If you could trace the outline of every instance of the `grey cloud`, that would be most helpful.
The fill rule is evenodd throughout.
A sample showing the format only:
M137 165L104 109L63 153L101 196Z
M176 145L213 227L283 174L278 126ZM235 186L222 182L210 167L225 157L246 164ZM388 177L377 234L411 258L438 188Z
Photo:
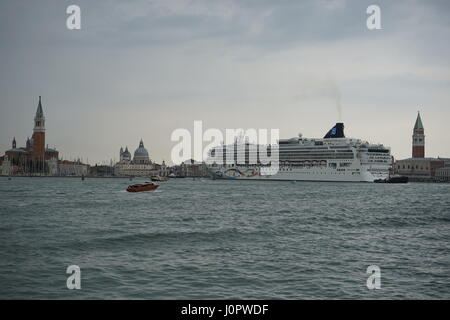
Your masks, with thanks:
M280 126L283 134L296 134L301 126L304 134L321 134L337 118L336 101L340 95L343 117L357 136L380 131L372 127L376 121L386 121L388 126L396 119L416 112L419 105L425 108L425 115L448 114L450 83L449 42L449 1L348 1L343 0L275 1L271 0L199 1L164 0L154 1L85 0L69 1L46 0L42 1L0 1L0 138L0 150L8 148L10 137L30 134L30 125L36 97L44 95L44 108L48 115L49 143L56 144L63 154L78 155L100 160L115 156L118 145L132 144L142 136L151 150L160 150L153 157L160 160L170 154L170 131L177 126L188 127L195 118L204 120L208 126ZM65 8L74 2L82 7L82 31L70 31L65 28ZM371 32L366 29L366 7L375 2L381 6L383 30ZM441 117L429 116L428 133L443 145L450 145L440 133L443 129ZM391 144L395 154L408 155L409 143L381 133L379 140Z

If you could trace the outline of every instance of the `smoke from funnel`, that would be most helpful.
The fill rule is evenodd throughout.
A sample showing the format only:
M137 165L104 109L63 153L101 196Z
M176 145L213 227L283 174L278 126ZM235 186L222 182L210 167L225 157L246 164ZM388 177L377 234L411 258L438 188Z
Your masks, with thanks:
M331 95L332 97L335 101L336 106L338 115L338 122L342 122L342 111L341 98L341 94L339 88L335 82L333 81L331 81Z
M318 77L318 78L313 75L308 75L308 78L299 84L300 90L296 97L296 98L300 100L317 99L325 99L327 104L330 100L336 107L337 113L337 117L336 122L342 122L342 114L341 93L339 88L336 82L332 76Z

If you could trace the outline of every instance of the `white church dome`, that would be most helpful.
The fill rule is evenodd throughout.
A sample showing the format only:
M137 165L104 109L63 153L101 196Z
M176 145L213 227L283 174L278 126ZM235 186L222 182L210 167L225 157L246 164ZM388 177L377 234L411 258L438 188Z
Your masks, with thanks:
M150 162L149 155L147 150L144 146L143 141L141 140L138 148L135 150L134 155L133 162L138 163L148 163Z

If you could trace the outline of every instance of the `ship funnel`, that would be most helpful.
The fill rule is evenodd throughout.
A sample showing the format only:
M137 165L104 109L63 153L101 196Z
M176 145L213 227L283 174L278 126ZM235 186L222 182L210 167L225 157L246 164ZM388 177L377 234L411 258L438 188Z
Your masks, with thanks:
M324 139L329 138L345 138L344 131L344 124L342 123L336 123L336 125L331 129L328 132L324 137Z

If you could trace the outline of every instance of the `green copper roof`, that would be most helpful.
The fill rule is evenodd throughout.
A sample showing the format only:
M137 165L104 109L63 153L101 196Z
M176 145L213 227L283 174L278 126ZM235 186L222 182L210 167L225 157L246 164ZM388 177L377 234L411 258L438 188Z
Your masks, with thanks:
M43 111L41 101L41 96L39 96L39 100L38 107L36 113L37 116L43 116Z
M423 127L422 121L420 115L420 114L419 112L415 123L414 129L416 130L419 129L423 129L421 130L425 129Z

